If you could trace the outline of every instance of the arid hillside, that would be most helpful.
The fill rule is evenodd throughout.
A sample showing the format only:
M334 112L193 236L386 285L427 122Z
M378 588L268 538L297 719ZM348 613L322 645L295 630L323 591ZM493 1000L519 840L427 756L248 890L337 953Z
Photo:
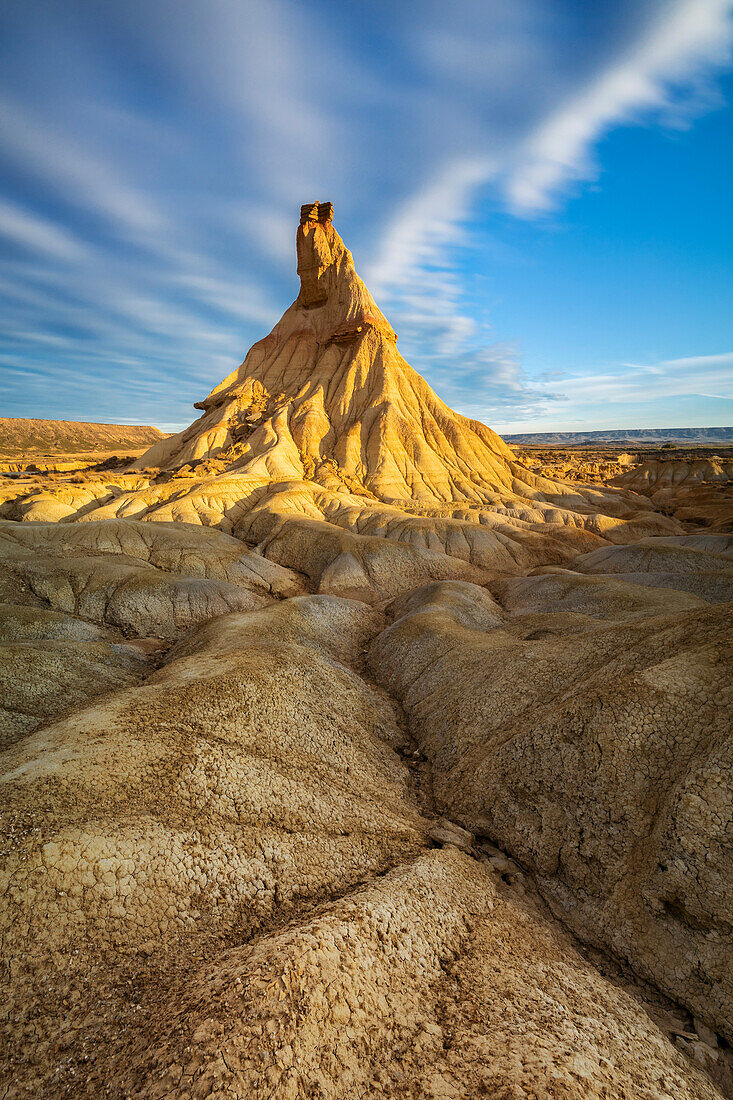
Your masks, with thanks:
M728 484L713 462L684 474L627 457L583 477L515 452L487 426L453 412L397 351L397 336L366 288L333 224L330 202L304 205L296 240L300 292L277 325L205 399L188 429L156 442L134 462L45 471L7 470L0 483L0 938L2 990L0 1094L8 1100L596 1100L714 1100L733 1096L733 627L733 542L720 509L687 516L675 493L717 491Z
M29 458L36 456L50 457L77 456L101 452L138 452L164 437L163 433L153 426L105 424L25 418L0 417L0 457L12 457Z

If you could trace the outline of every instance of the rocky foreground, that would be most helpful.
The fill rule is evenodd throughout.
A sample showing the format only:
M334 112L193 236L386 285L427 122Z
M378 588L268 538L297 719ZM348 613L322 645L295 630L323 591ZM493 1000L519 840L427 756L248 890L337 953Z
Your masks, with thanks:
M85 476L52 475L29 486L24 470L6 478L0 536L0 725L3 838L0 899L5 970L3 1097L269 1098L643 1098L663 1100L733 1096L733 774L731 624L733 541L720 516L685 518L638 484L572 481L517 457L489 428L451 412L398 354L394 333L357 275L324 203L304 208L297 239L301 293L276 327L203 403L200 420L129 465Z

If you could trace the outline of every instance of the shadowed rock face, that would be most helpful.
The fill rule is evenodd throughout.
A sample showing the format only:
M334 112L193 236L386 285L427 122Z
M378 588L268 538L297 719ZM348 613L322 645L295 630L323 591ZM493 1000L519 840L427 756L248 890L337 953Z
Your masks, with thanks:
M16 1097L208 1100L543 1098L547 1100L717 1100L733 1086L727 1039L733 1039L732 963L731 538L682 527L631 490L567 482L529 472L492 431L449 410L396 351L396 336L361 280L333 224L331 203L305 204L296 240L301 292L277 326L201 404L202 416L188 430L157 443L134 470L72 481L59 471L25 491L5 485L0 532L0 814L0 923L5 989L0 1095Z

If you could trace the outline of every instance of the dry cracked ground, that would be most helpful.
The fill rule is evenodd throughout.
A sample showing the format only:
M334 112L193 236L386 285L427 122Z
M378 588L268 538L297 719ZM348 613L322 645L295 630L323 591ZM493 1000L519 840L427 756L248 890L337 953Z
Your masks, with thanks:
M324 203L305 207L297 237L301 293L274 330L201 406L201 418L98 489L81 480L49 480L42 493L11 496L0 526L0 773L3 832L0 879L3 979L1 1097L178 1100L469 1100L713 1100L733 1095L733 806L732 665L733 535L666 511L638 487L579 482L531 470L491 431L448 410L397 353L394 334L358 277Z

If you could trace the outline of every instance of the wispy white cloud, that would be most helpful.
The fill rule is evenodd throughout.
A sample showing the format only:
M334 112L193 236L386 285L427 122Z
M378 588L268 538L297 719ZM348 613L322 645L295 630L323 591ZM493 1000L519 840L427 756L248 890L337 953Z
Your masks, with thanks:
M661 6L656 19L640 40L634 41L622 57L613 61L546 118L541 119L517 150L516 165L508 173L505 185L507 197L513 209L526 214L547 209L557 198L559 190L571 181L593 175L592 148L602 135L615 125L640 119L645 112L671 106L675 89L679 91L680 84L695 82L713 66L720 66L729 60L733 35L733 8L728 0L675 0Z
M569 374L559 378L537 383L537 389L543 394L562 398L566 403L597 404L605 402L616 404L637 403L642 400L703 395L712 389L727 397L733 397L733 352L711 355L669 359L650 364L621 363L608 370L581 374Z
M144 242L146 234L172 231L163 214L148 194L125 182L126 171L123 164L90 153L84 144L62 129L51 125L36 111L20 106L9 97L3 97L3 123L2 146L5 157L26 171L30 170L41 180L53 178L57 196L61 195L67 202L89 212L101 214L115 231L136 234Z
M10 241L35 254L67 261L78 261L87 257L88 249L66 230L53 222L21 207L0 198L0 235Z
M526 217L549 209L569 183L594 175L593 147L612 126L641 120L652 110L659 112L679 101L680 89L698 88L707 75L730 59L733 36L733 5L730 0L675 0L660 7L648 26L626 46L621 57L612 56L579 88L573 88L553 109L536 111L523 133L520 126L513 140L503 142L495 155L459 160L442 168L433 182L410 195L386 224L382 245L371 271L371 277L400 315L409 301L410 314L421 313L432 337L438 321L444 320L445 353L460 356L466 349L465 305L459 280L454 275L456 250L466 243L465 227L478 191L493 181L513 211ZM464 39L451 51L452 34L448 35L448 52L466 77L487 69L486 59ZM536 50L535 62L546 75L549 61ZM529 42L521 38L525 61Z
M676 371L682 371L685 375L694 369L731 371L729 381L733 387L733 352L712 355L696 356L663 360L656 366L641 366L631 363L622 365L633 370L643 370L652 371L656 369L664 373L671 368Z
M550 430L574 430L590 423L598 427L667 427L673 424L698 423L729 423L733 409L733 351L718 354L659 360L651 363L615 363L603 369L586 372L553 372L553 376L496 392L496 401L490 393L474 402L475 414L487 418L497 430L505 433Z
M437 177L412 194L393 215L382 222L380 250L366 270L367 278L377 293L408 286L417 269L431 269L445 258L445 252L460 246L464 238L460 226L468 217L470 199L477 185L487 180L496 167L489 158L463 160L445 167Z

